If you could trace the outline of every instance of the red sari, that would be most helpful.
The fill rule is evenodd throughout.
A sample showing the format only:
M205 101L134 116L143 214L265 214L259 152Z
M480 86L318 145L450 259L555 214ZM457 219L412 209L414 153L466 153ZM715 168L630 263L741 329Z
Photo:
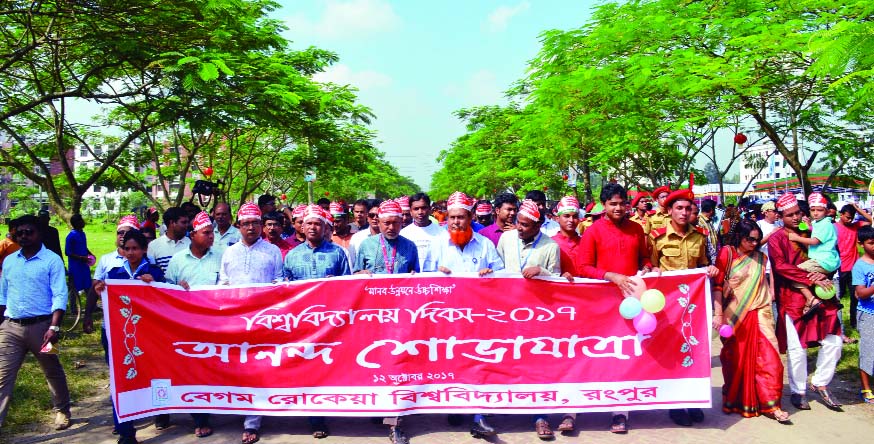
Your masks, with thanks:
M765 278L766 256L757 250L742 256L734 247L724 247L721 251L716 265L720 272L716 277L715 289L719 289L724 281L723 312L725 322L733 326L734 332L732 336L724 340L720 357L724 379L723 391L723 411L727 413L738 413L745 417L753 417L781 409L782 384L784 367L780 359L770 306L771 300L768 282Z

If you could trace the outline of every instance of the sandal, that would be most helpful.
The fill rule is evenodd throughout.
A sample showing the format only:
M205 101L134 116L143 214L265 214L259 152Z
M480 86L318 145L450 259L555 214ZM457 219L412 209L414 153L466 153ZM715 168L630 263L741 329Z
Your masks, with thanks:
M259 441L260 439L259 431L255 429L244 429L243 435L241 440L242 444L253 444Z
M810 389L819 395L822 402L825 406L832 410L842 411L841 407L842 405L830 392L827 387L819 388L810 383Z
M763 413L763 415L767 417L776 421L781 424L791 425L792 423L789 417L789 413L781 409L777 409L773 411Z
M316 439L322 439L328 437L329 433L326 424L318 424L311 427L312 436Z
M201 427L195 428L194 435L198 438L204 438L212 435L213 431L211 427L209 426L205 426Z
M535 422L535 430L538 436L542 440L550 440L554 439L554 435L549 424L546 420L540 419Z
M872 390L867 390L863 389L862 391L861 389L859 395L863 402L868 403L874 403L874 393L872 393Z
M574 431L575 427L575 418L568 416L564 417L557 429L561 432L569 432Z

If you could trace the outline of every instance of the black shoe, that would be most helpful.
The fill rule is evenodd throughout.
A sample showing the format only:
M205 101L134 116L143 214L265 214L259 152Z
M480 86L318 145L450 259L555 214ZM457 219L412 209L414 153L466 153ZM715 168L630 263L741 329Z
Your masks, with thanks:
M702 409L698 408L690 408L686 410L691 419L694 422L698 423L703 422L704 418L704 413Z
M464 421L464 418L462 414L449 414L447 417L447 421L450 426L456 427L462 425Z
M162 414L156 416L154 422L155 428L158 430L163 430L169 428L170 424L170 414Z
M793 393L790 398L790 401L794 407L800 410L809 410L811 409L805 395Z
M692 420L690 416L685 409L669 409L669 417L678 425L686 427L692 426Z
M390 430L390 433L389 437L391 444L409 444L409 440L404 433L401 427L397 426L393 426Z
M117 441L117 444L138 444L138 442L135 437L119 437Z
M496 435L496 430L487 423L484 418L474 422L471 428L470 432L473 437L479 437L492 436Z

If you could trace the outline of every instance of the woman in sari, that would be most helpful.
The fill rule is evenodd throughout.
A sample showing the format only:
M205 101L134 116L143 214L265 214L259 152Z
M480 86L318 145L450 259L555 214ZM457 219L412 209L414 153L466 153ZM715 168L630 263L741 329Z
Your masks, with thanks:
M714 312L713 327L717 329L724 325L733 327L733 335L722 339L723 345L720 357L724 379L723 391L723 411L727 413L738 413L745 417L764 415L783 423L790 423L788 413L781 408L784 369L778 351L771 306L772 295L770 286L765 273L768 257L758 250L763 234L757 224L743 219L735 225L728 245L722 248L717 258L716 266L719 270L713 285Z

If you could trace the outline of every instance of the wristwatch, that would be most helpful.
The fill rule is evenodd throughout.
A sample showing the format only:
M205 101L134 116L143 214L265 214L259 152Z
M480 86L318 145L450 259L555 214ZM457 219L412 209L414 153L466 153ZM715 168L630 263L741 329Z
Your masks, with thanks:
M55 325L50 325L49 328L49 330L56 332L58 332L60 331L60 327Z

